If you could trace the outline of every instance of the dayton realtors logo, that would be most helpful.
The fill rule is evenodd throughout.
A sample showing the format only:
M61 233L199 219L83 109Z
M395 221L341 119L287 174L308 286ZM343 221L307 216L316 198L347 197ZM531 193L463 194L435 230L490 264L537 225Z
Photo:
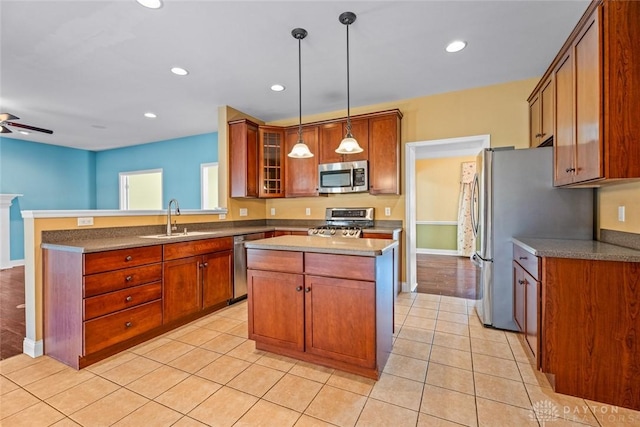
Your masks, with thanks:
M607 405L558 405L554 402L550 400L543 400L533 403L533 411L530 415L531 420L540 422L542 427L548 426L551 427L553 422L563 419L576 422L587 423L595 418L600 424L630 424L640 423L640 416L636 413L629 413L621 412L619 407Z

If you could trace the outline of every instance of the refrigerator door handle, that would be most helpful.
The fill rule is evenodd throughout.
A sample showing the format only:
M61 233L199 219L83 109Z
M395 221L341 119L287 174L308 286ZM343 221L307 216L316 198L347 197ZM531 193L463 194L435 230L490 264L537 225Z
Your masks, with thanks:
M482 267L481 262L479 256L475 253L470 256L470 260L475 266L480 268Z
M478 175L475 173L472 186L471 201L472 205L470 214L471 218L471 223L474 237L477 237L478 233L478 224L476 216L476 211L479 202L477 198L477 193L479 185L478 179Z

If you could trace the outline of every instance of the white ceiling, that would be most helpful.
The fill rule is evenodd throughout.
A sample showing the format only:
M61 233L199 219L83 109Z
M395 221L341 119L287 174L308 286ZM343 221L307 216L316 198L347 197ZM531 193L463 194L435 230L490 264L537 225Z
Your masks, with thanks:
M144 8L133 0L102 1L92 0L56 1L0 0L0 111L21 117L17 122L54 130L54 135L35 133L20 135L15 127L9 137L95 151L217 131L217 108L225 104L266 121L298 117L298 41L291 36L292 28L303 27L310 33L302 42L302 115L346 110L346 27L337 20L342 11L356 12L357 20L350 27L351 107L361 106L541 76L589 4L588 0L554 1L263 1L165 0L163 8L155 10ZM445 45L456 38L468 41L468 47L458 54L445 53ZM168 70L178 65L191 71L187 77L177 77ZM283 83L288 90L276 94L269 89L273 83ZM159 115L153 120L142 116L149 110Z

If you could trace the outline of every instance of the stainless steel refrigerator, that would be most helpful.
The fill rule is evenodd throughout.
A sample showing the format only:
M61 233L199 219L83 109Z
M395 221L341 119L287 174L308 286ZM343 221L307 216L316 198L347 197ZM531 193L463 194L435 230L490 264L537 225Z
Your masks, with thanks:
M592 189L566 189L553 187L553 147L515 150L511 147L483 149L477 157L476 174L472 190L472 224L476 238L476 251L471 258L476 267L477 299L476 309L482 323L501 329L516 330L513 314L513 300L512 237L562 238L573 239L593 239L594 198Z

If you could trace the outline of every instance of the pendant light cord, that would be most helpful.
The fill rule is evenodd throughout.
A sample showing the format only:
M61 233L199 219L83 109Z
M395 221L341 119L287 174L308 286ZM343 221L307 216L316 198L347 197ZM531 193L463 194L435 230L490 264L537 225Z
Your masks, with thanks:
M351 131L350 108L350 69L349 62L350 64L349 57L349 24L346 25L347 39L347 133L347 137L352 137Z
M302 127L301 123L302 111L301 104L302 100L301 91L301 40L300 38L298 39L299 45L299 120L298 139L298 143L302 142Z

